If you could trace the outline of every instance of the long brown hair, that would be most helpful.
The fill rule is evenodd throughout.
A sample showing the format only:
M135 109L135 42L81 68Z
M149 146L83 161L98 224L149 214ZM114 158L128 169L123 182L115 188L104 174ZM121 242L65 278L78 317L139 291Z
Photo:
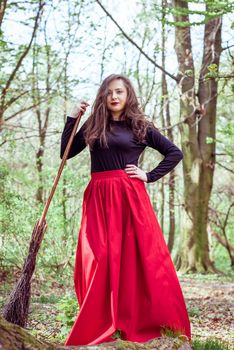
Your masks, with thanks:
M126 76L118 74L112 74L105 78L101 85L99 89L95 100L93 104L91 114L86 123L84 134L85 140L87 145L92 149L94 142L99 138L100 145L108 148L107 139L107 133L110 129L111 112L107 108L107 104L108 86L113 80L120 79L122 80L127 90L127 99L124 111L121 115L121 120L125 120L127 124L132 130L134 135L140 143L144 140L146 133L147 128L149 125L153 126L153 123L147 120L144 113L139 105L136 94L132 85L130 81Z

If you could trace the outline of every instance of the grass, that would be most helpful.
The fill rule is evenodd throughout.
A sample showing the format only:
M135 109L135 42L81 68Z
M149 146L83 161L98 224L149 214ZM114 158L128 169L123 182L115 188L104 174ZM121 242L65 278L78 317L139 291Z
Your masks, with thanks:
M118 343L117 341L116 345L119 350L129 349L128 350L132 349L133 350L143 350L164 349L168 348L172 349L172 346L174 350L179 349L183 343L180 339L172 337L174 338L173 343L169 340L169 335L167 339L166 337L162 342L162 339L157 339L157 338L145 344L126 341L118 338ZM218 340L210 338L209 339L203 340L195 339L191 344L193 350L232 350L231 346L226 344L219 340Z
M232 347L231 349L231 346L218 340L210 338L203 340L196 339L192 341L192 346L193 350L230 350L234 348Z
M198 307L190 307L192 308L187 307L188 313L190 318L191 317L198 317L200 315L201 311Z
M38 297L32 297L32 303L49 304L57 304L58 302L58 296L54 294L50 294L52 295L42 295Z

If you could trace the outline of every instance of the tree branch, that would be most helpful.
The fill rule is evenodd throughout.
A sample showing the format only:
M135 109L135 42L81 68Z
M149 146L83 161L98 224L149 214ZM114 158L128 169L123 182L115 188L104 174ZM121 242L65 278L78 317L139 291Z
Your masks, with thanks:
M34 138L40 138L40 135L38 134L31 134L33 135L29 135L15 138L10 139L6 139L1 142L3 143L0 143L0 147L1 147L8 142L13 142L23 140ZM49 132L46 133L49 135L55 136L53 135L57 134L59 134L62 132L58 131L55 132L53 131Z
M17 101L19 99L26 94L32 92L29 90L25 90L27 91L24 91L17 96L13 97L8 101L6 103L4 107L4 111L11 105Z
M39 0L39 5L36 17L35 18L34 26L30 41L28 45L24 51L19 58L19 59L16 65L7 81L5 86L2 91L2 95L1 100L2 100L1 105L1 109L4 110L4 106L5 98L7 92L11 84L15 77L15 76L19 69L24 59L28 53L31 47L38 25L39 20L41 15L41 13L45 4L44 2L40 1Z
M146 58L148 60L156 67L166 74L167 75L172 79L177 82L179 82L178 81L177 77L176 77L164 69L159 65L150 57L149 57L147 53L141 49L141 48L133 39L129 37L126 33L120 26L112 16L105 8L101 3L99 0L96 0L96 1L106 14L114 23L118 28L125 38L141 52Z
M13 114L6 118L5 117L5 121L8 121L13 118L22 113L30 110L38 106L44 102L46 102L49 97L47 99L46 97L43 101L43 99L41 100L36 104L31 105L28 107L23 108L19 110Z
M232 45L230 45L226 47L222 47L222 51L229 50L230 47L231 49L234 45L234 44Z
M234 247L229 244L229 245L227 243L224 238L223 238L216 232L212 230L211 231L212 236L216 238L220 244L226 248L228 248L228 245L229 247L231 252L234 253Z
M233 174L234 174L234 170L231 169L226 167L227 166L222 165L221 163L216 161L216 165L217 164L224 169L232 173Z
M6 8L7 2L7 0L1 0L0 3L0 29L2 24L2 23Z

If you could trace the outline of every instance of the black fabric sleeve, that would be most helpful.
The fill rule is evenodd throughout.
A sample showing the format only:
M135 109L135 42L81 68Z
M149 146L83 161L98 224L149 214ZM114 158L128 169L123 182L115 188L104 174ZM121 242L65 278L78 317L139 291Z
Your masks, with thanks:
M86 146L85 140L84 138L84 134L85 122L76 134L74 138L67 158L68 159L73 157L82 151ZM76 120L75 118L67 117L67 118L61 138L60 158L62 159L64 153L69 140L71 134L75 124Z
M151 147L155 149L161 153L165 158L150 172L146 173L147 177L147 182L154 182L156 181L171 171L183 158L183 154L179 148L168 139L164 136L156 129L149 127L147 130L146 140L147 146Z

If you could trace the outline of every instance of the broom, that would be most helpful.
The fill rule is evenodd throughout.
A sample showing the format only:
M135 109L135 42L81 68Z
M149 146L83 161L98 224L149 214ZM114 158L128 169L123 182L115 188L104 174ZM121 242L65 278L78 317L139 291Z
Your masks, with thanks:
M78 115L77 119L67 145L51 191L45 205L40 219L37 220L33 230L29 247L28 257L25 260L21 274L15 286L10 295L7 303L4 307L3 312L3 316L7 321L18 325L24 327L27 321L29 309L31 293L31 280L35 269L36 263L36 259L43 237L48 226L46 222L46 215L48 210L62 172L70 149L76 132L83 112L81 110Z

